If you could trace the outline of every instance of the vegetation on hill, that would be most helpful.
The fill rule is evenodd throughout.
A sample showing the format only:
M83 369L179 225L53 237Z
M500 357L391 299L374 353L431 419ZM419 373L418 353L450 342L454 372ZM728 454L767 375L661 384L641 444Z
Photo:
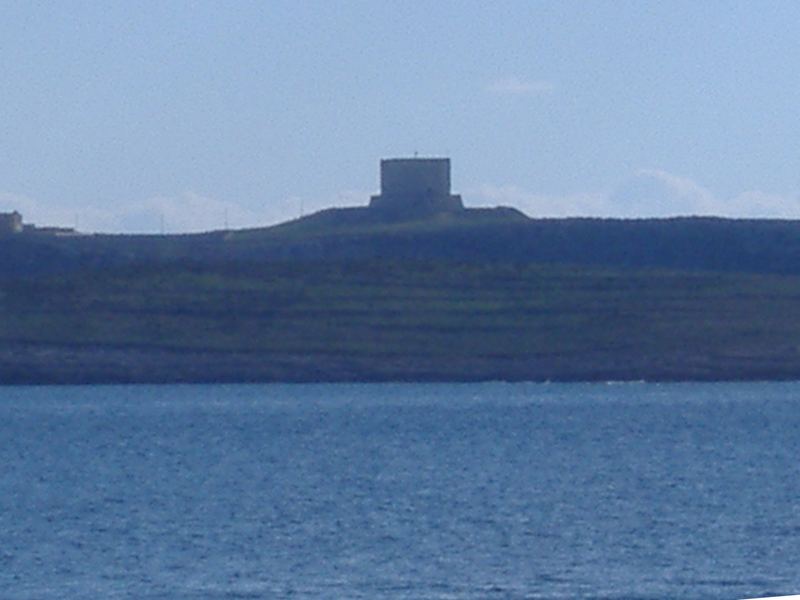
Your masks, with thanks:
M150 265L69 273L55 276L0 281L0 382L197 381L487 380L736 379L800 377L800 277L551 266L526 264L431 261L296 262Z
M687 218L662 220L530 219L512 209L474 210L396 223L366 209L332 209L274 227L190 235L143 236L99 235L64 237L19 234L0 238L0 382L475 380L739 379L800 377L800 222Z
M62 238L19 235L0 238L0 276L33 276L129 265L156 265L191 260L206 264L259 263L266 261L362 261L371 260L523 263L641 269L649 268L800 275L800 221L756 221L695 218L648 220L560 219L530 220L512 209L472 210L415 221L388 222L367 209L331 209L274 227L202 234L153 236L95 235Z

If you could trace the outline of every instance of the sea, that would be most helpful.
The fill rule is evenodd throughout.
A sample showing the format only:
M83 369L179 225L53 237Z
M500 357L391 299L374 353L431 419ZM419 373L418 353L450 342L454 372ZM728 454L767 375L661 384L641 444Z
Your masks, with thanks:
M219 385L0 387L0 599L11 600L79 598L232 599L732 599L800 593L800 383L688 384L487 384Z

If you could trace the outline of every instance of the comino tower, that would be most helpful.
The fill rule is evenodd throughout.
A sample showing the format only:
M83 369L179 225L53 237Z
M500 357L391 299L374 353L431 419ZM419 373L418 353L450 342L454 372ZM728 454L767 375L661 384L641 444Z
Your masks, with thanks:
M460 195L451 195L450 184L450 160L446 158L408 158L404 159L383 159L380 164L381 194L371 197L370 208L399 218L411 218L436 214L463 211L464 207Z

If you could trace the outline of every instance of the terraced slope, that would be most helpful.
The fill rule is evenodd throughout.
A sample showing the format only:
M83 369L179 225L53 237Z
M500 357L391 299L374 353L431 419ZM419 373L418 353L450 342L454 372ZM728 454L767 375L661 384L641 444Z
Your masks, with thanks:
M767 379L800 378L800 277L690 272L555 267L493 263L356 261L344 262L197 265L179 264L142 266L0 282L0 382L289 381L486 380Z

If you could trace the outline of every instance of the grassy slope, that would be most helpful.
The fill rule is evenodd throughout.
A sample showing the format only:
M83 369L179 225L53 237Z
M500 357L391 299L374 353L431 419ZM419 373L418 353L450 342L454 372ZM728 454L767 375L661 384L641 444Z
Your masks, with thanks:
M0 370L0 377L22 380L47 379L48 368L60 370L59 380L148 380L147 369L127 371L125 361L140 361L139 353L166 352L164 361L176 360L173 370L153 372L151 379L313 380L352 379L722 379L800 376L800 277L579 269L525 265L361 262L202 267L154 266L0 283L0 350L14 357L17 348L37 347L47 349L16 360L13 374ZM186 366L196 353L241 357L216 374L213 359L199 371ZM132 352L114 369L91 375L105 348ZM69 364L74 377L63 377L64 364Z
M269 228L175 236L139 236L105 235L59 238L48 236L0 236L0 278L53 274L190 260L213 265L232 262L364 260L447 260L452 261L579 265L613 268L651 268L704 271L764 273L800 275L800 221L750 221L701 218L650 220L614 220L580 219L531 220L509 210L472 210L452 215L439 215L417 221L391 222L366 209L332 209Z

